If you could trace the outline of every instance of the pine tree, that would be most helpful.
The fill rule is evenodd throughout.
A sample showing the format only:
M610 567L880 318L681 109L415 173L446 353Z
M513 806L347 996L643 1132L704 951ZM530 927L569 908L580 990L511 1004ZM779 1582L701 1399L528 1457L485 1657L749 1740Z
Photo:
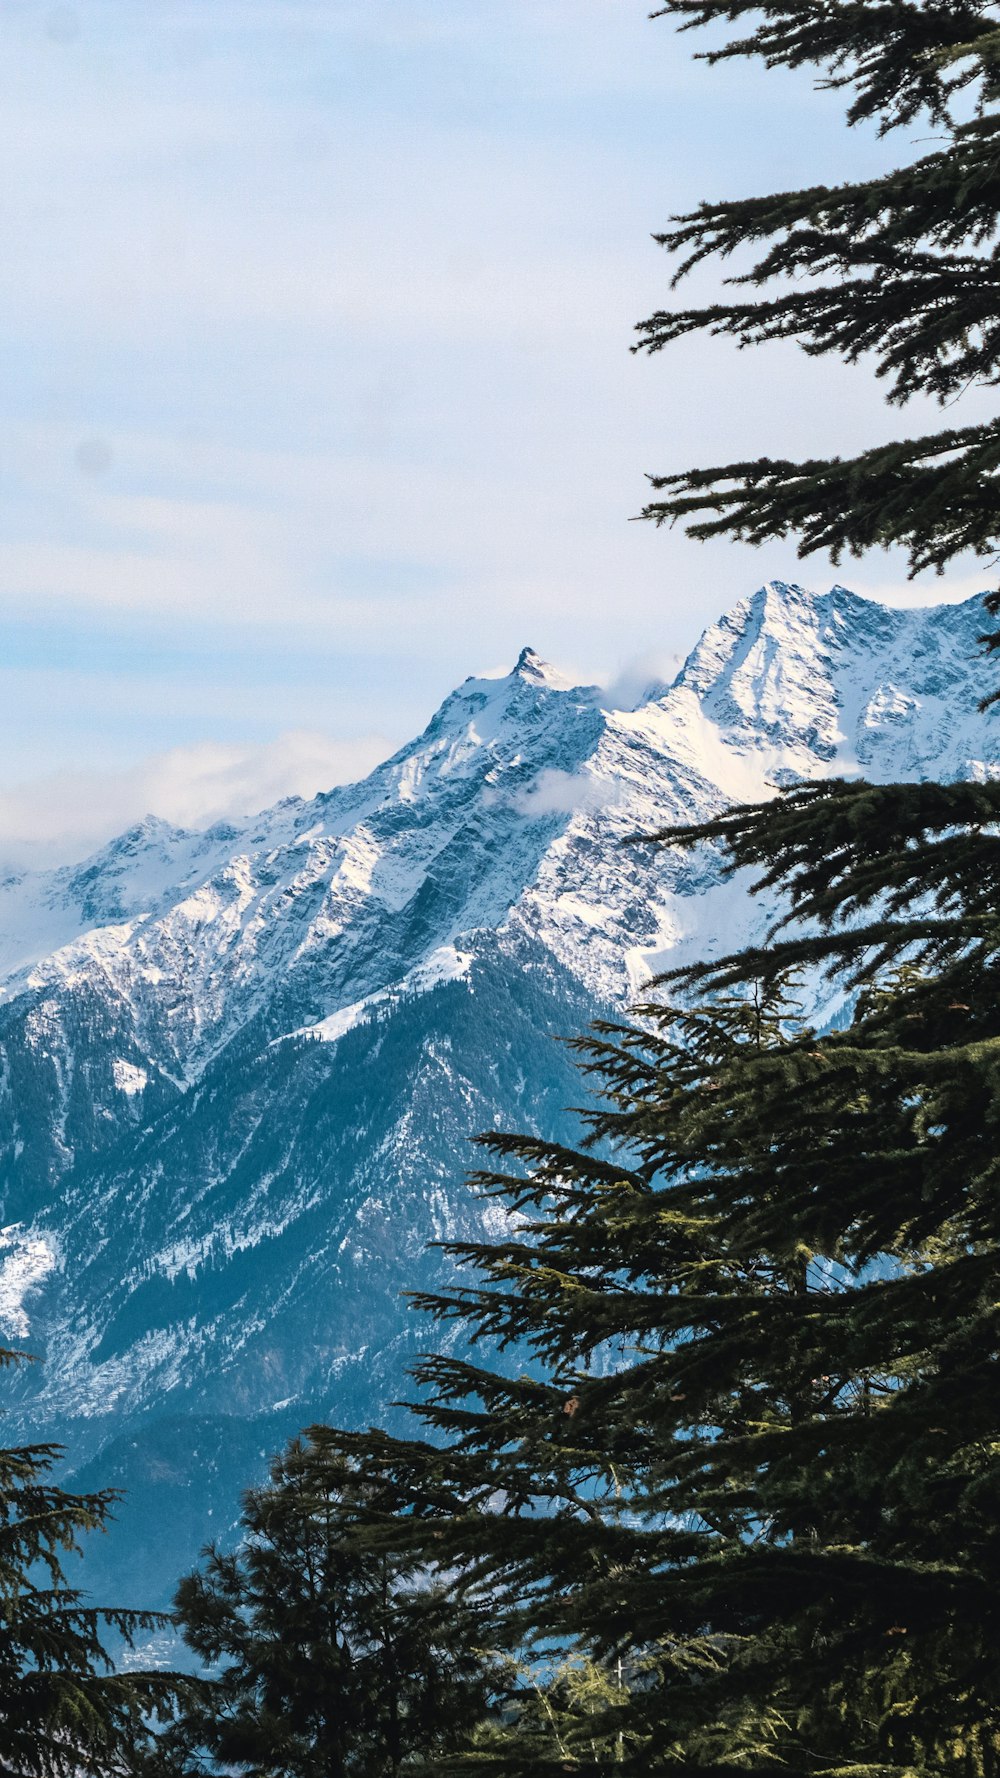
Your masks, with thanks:
M439 1443L380 1442L380 1473L394 1473L415 1541L491 1605L495 1640L551 1666L575 1649L609 1676L622 1658L632 1678L627 1693L581 1713L557 1701L558 1740L522 1702L490 1736L443 1771L712 1772L994 1774L1000 1761L1000 1679L995 1658L1000 1571L1000 1392L998 1385L1000 1210L1000 786L870 788L833 782L661 838L667 844L712 841L789 895L792 930L777 929L768 948L703 965L672 985L715 995L701 1007L649 1004L639 1029L605 1027L576 1046L607 1099L592 1118L594 1138L619 1145L617 1161L519 1136L483 1138L505 1166L479 1179L523 1220L506 1241L452 1247L478 1281L421 1301L442 1321L531 1357L525 1370L438 1354L418 1370L428 1396L417 1408ZM788 998L797 969L839 970L855 1006L848 1026L817 1035Z
M111 1636L133 1646L136 1633L163 1627L163 1615L91 1607L65 1577L66 1558L79 1554L83 1535L106 1527L117 1495L110 1491L78 1496L57 1487L50 1476L60 1450L49 1443L0 1449L0 1778L118 1778L131 1772L147 1740L147 1724L157 1715L171 1713L179 1685L171 1674L117 1671L104 1643ZM0 1367L9 1368L22 1355L3 1349Z
M818 67L826 85L853 89L848 122L876 121L882 134L925 118L939 146L890 172L859 182L787 191L750 200L705 202L656 237L678 260L674 286L696 265L750 249L755 258L728 281L740 298L657 312L639 326L640 348L653 352L696 330L728 335L743 346L794 339L811 355L836 354L850 363L870 355L893 404L927 393L949 407L970 385L995 386L1000 379L1000 259L995 237L1000 214L1000 8L983 0L800 0L760 5L754 0L666 0L656 15L679 19L683 29L747 20L750 30L708 53L708 61L756 57L770 67ZM872 446L854 457L796 461L767 457L654 476L653 487L663 495L643 512L658 523L684 521L693 537L729 536L753 543L797 534L801 555L821 550L834 556L900 544L908 553L912 572L943 567L965 549L992 559L1000 543L996 481L1000 458L1000 420ZM999 593L987 603L1000 613Z
M478 1651L484 1626L420 1571L420 1564L399 1551L398 1526L379 1536L380 1484L375 1463L377 1436L370 1441L368 1474L361 1483L334 1430L317 1427L273 1461L270 1484L247 1492L242 1519L243 1541L234 1552L209 1549L204 1566L181 1582L175 1603L184 1638L214 1678L158 1745L146 1769L150 1778L182 1778L191 1773L244 1773L256 1778L387 1778L435 1771L437 1758L487 1714L495 1669Z

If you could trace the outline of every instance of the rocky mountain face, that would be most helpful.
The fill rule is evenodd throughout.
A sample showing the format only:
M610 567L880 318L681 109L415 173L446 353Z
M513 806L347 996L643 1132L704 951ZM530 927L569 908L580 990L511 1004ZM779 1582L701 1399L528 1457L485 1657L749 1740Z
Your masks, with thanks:
M993 775L1000 767L1000 711L982 714L981 603L892 611L837 587L824 596L772 582L706 632L670 687L654 687L635 710L607 710L598 688L573 686L527 648L508 677L468 680L447 699L422 734L362 782L194 835L149 818L80 866L0 882L0 1337L41 1357L7 1384L9 1436L62 1438L80 1484L125 1486L120 1525L88 1567L95 1587L140 1604L163 1598L203 1541L233 1524L240 1490L290 1432L318 1417L353 1425L383 1419L404 1387L405 1362L433 1335L398 1295L440 1277L443 1262L427 1242L489 1228L497 1213L464 1183L473 1131L504 1126L574 1141L583 1089L565 1050L551 1040L610 1010L619 1015L664 962L733 945L762 929L767 913L739 883L720 884L717 861L623 842L670 822L694 821L802 778L860 773L878 779Z

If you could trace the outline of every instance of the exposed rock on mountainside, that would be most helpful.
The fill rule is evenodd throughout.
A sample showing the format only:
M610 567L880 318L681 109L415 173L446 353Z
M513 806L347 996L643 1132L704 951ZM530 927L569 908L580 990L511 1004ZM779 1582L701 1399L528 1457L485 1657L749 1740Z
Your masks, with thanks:
M378 1419L400 1387L403 1365L429 1332L399 1304L398 1291L435 1275L426 1241L483 1226L492 1213L463 1184L470 1133L486 1126L522 1127L573 1140L581 1084L552 1034L577 1030L607 1008L620 1012L665 958L736 943L766 918L738 884L718 885L715 863L622 842L671 821L693 821L802 777L861 772L874 778L976 776L997 770L1000 713L980 714L979 601L919 611L892 611L837 588L823 597L773 582L706 632L675 680L630 711L604 709L598 688L572 686L527 648L507 678L466 680L445 702L421 735L361 783L194 835L150 818L80 866L0 883L0 1146L4 1227L0 1235L0 1333L45 1357L17 1386L10 1423L65 1439L88 1478L127 1484L126 1523L106 1551L136 1599L163 1590L208 1534L234 1516L237 1490L261 1455L309 1418ZM147 1537L155 1506L159 1553Z

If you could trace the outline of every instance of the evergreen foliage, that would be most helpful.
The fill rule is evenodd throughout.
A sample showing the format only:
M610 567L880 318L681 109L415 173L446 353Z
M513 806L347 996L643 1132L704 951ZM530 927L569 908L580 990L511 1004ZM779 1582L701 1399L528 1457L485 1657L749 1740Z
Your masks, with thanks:
M726 282L746 298L657 312L639 326L640 348L655 351L698 329L729 335L742 346L793 338L811 355L837 354L850 363L869 354L893 404L924 392L949 405L971 384L993 386L1000 380L1000 268L995 236L1000 215L1000 8L983 0L800 0L760 6L749 0L667 0L656 15L676 18L683 29L746 20L752 29L710 52L707 59L760 58L769 66L822 68L827 86L853 88L849 122L876 121L883 133L928 117L941 146L888 174L852 183L787 191L756 199L704 203L656 237L678 259L674 286L697 264L750 249L754 257ZM996 492L1000 450L1000 421L872 446L854 457L793 461L766 457L652 477L662 497L643 511L658 523L684 520L692 537L730 536L752 543L797 534L801 553L859 554L875 545L905 547L912 571L942 568L964 549L992 558L1000 541Z
M436 1758L487 1713L493 1668L479 1652L484 1628L474 1612L460 1607L398 1550L399 1534L378 1535L380 1487L372 1462L361 1484L334 1431L317 1427L273 1461L270 1484L247 1492L242 1522L243 1540L236 1552L208 1549L204 1566L180 1583L175 1606L184 1637L213 1677L181 1719L159 1740L144 1771L151 1778L181 1778L198 1773L241 1773L256 1778L385 1778L436 1771Z
M66 1580L66 1557L79 1554L82 1535L106 1527L116 1497L112 1491L77 1495L58 1488L49 1477L59 1448L42 1444L0 1449L0 1778L120 1778L131 1772L145 1742L148 1719L172 1709L178 1685L174 1675L117 1671L104 1643L110 1633L132 1645L137 1632L161 1627L164 1618L154 1614L91 1607ZM0 1366L9 1367L22 1355L0 1350Z
M418 1367L427 1394L417 1410L440 1444L378 1440L378 1473L394 1475L415 1544L492 1607L495 1639L551 1666L576 1649L609 1678L622 1657L633 1680L575 1709L557 1678L551 1720L526 1697L447 1770L486 1771L856 1773L995 1773L1000 1753L1000 1681L995 1658L1000 1571L1000 1405L997 1304L1000 1077L1000 916L995 912L1000 786L890 787L830 784L663 837L674 845L723 840L733 869L748 863L790 895L790 918L815 930L778 929L767 950L703 965L674 986L713 992L704 1005L648 1004L640 1029L604 1027L575 1045L606 1098L592 1118L593 1137L632 1157L630 1166L519 1135L482 1138L501 1164L479 1183L519 1216L507 1240L452 1248L476 1281L422 1301L443 1322L532 1358L521 1374L440 1352ZM820 1034L804 1025L793 1000L795 971L807 964L839 971L855 1000L849 1024ZM927 880L934 878L940 910L925 914ZM353 1445L363 1471L371 1441Z
M534 1670L511 1668L511 1683L503 1709L473 1731L469 1748L448 1758L446 1771L473 1775L508 1763L511 1747L515 1747L518 1764L534 1773L579 1771L581 1760L587 1770L619 1769L630 1741L628 1714L631 1684L621 1661L610 1665L582 1657Z

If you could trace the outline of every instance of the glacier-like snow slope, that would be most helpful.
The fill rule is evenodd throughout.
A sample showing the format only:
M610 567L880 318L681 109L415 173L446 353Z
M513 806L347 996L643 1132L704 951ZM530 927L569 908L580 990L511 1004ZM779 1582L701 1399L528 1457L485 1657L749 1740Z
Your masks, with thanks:
M672 684L629 711L604 709L598 688L573 686L526 649L508 677L464 682L419 736L362 782L195 835L149 819L80 866L0 883L0 1335L24 1342L46 1360L13 1383L12 1420L34 1434L64 1436L88 1481L123 1481L131 1489L117 1546L135 1592L162 1589L228 1513L251 1466L307 1418L376 1419L399 1389L403 1362L431 1332L399 1306L398 1291L440 1275L426 1241L481 1227L489 1214L463 1183L470 1133L489 1126L532 1128L571 1141L582 1088L551 1033L577 1031L599 1012L622 1010L665 959L732 946L767 917L740 884L718 884L716 862L622 842L672 821L690 822L799 778L861 773L877 779L992 775L1000 758L1000 711L982 714L981 603L892 611L838 588L823 596L772 582L706 632Z

